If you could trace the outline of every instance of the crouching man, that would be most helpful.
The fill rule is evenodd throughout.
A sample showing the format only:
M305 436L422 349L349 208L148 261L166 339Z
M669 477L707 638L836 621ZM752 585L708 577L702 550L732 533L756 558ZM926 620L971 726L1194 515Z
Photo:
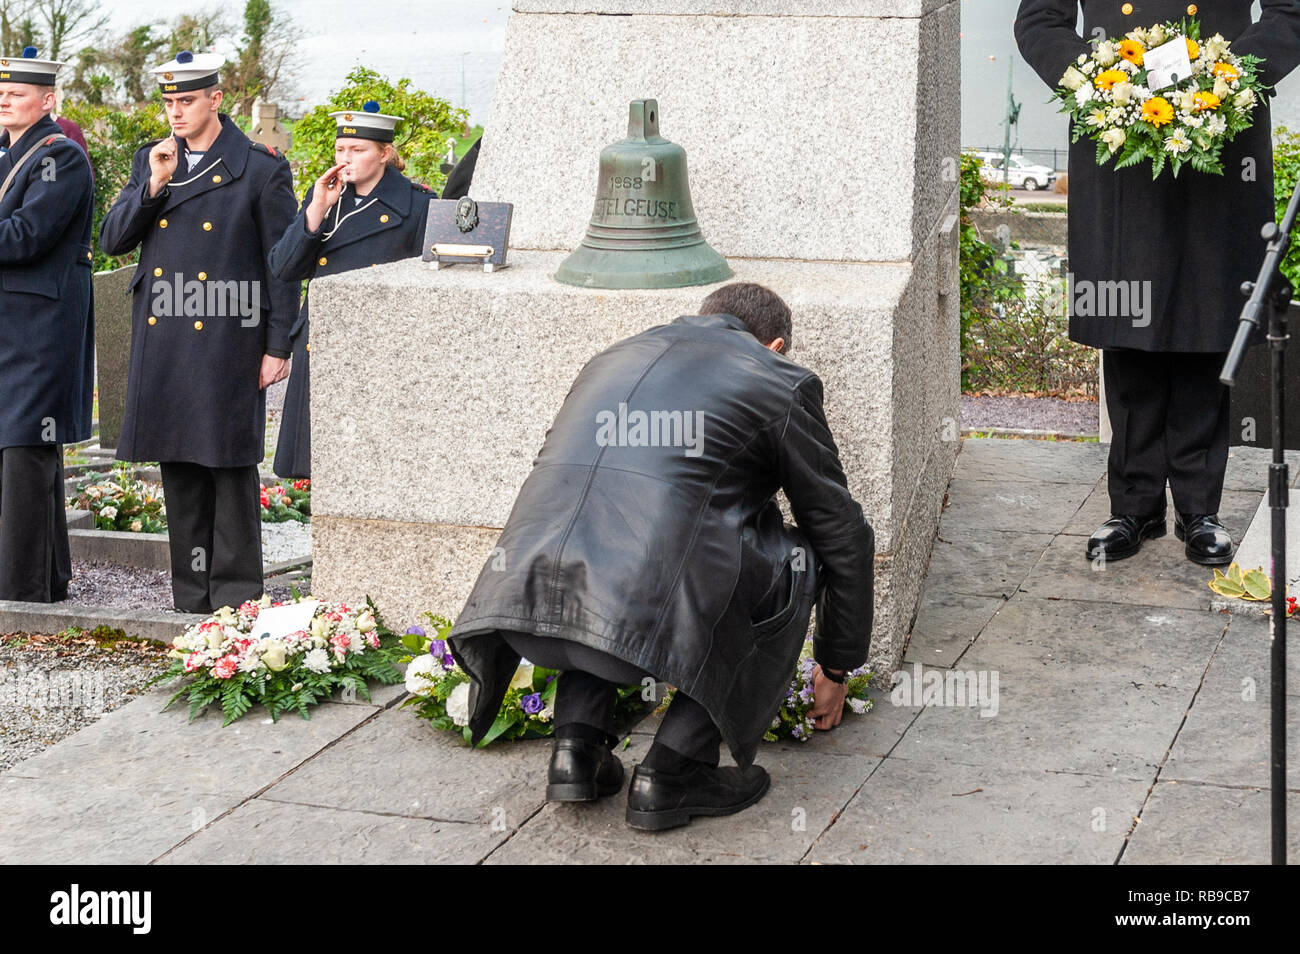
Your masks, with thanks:
M566 396L498 541L449 637L451 652L471 677L470 724L475 743L489 730L520 659L560 670L547 794L549 800L588 801L620 791L624 768L611 750L616 687L654 677L678 688L645 759L636 766L628 794L627 821L634 828L659 830L687 824L693 816L732 814L760 800L771 780L753 761L758 743L780 708L817 603L815 710L817 728L833 728L843 712L846 672L865 663L873 617L874 533L850 493L823 410L821 380L784 356L791 338L791 311L776 294L759 285L736 282L706 297L700 315L681 317L615 344L586 363ZM785 525L774 495L784 489L798 526ZM719 767L720 742L725 741L738 765Z

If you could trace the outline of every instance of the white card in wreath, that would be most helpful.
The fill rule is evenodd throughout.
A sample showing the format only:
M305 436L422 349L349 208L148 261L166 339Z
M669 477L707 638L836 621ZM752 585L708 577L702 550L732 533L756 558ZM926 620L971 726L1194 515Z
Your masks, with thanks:
M1147 87L1153 91L1160 90L1187 79L1192 75L1192 67L1186 43L1183 37L1179 37L1143 53L1143 65L1147 72Z
M252 635L261 638L280 638L297 631L308 629L311 621L319 604L318 600L305 600L287 605L262 609L252 627Z

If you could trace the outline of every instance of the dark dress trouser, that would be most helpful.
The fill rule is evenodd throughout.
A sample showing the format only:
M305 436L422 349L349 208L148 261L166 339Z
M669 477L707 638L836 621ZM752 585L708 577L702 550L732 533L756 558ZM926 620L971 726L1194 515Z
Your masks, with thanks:
M1129 349L1104 349L1102 358L1106 401L1113 434L1108 463L1108 488L1112 514L1149 515L1165 508L1165 485L1168 480L1176 511L1187 513L1218 513L1228 454L1230 397L1228 388L1217 380L1227 353L1191 353L1151 352Z
M502 631L502 636L511 648L533 664L560 671L555 699L555 725L558 736L562 726L579 723L601 729L612 738L618 686L638 685L653 675L617 657L576 642L515 631ZM654 742L690 759L717 766L722 735L703 706L678 689L654 738Z
M71 578L71 564L65 507L62 445L8 446L0 451L0 599L50 603L66 599Z
M259 483L257 465L227 468L212 468L188 462L160 462L167 513L174 605L182 611L207 614L223 606L237 607L245 601L259 599L263 592Z

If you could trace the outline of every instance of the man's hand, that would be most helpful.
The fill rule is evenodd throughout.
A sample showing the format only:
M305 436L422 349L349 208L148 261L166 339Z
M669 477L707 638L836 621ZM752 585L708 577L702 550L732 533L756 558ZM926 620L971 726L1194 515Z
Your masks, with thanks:
M312 201L306 211L306 224L309 231L314 232L319 229L327 213L340 199L344 184L340 174L348 163L340 163L331 167L316 180L313 190Z
M813 720L814 728L822 730L829 730L841 722L848 689L847 685L834 682L823 674L821 666L815 666L813 677L814 703L808 714Z
M259 388L264 389L288 376L289 369L287 360L269 355L264 355L261 365L259 380Z
M149 189L151 198L157 196L174 175L177 168L179 146L174 136L170 136L161 140L154 146L149 155L150 173Z

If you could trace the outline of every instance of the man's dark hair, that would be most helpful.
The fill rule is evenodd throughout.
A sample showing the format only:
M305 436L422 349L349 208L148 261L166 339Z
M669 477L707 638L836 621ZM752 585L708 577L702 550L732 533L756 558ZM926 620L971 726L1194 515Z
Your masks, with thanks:
M765 346L779 336L785 340L785 351L790 349L792 336L791 312L789 307L776 293L758 283L731 283L716 290L706 297L700 308L701 315L728 314L743 320L749 331Z

